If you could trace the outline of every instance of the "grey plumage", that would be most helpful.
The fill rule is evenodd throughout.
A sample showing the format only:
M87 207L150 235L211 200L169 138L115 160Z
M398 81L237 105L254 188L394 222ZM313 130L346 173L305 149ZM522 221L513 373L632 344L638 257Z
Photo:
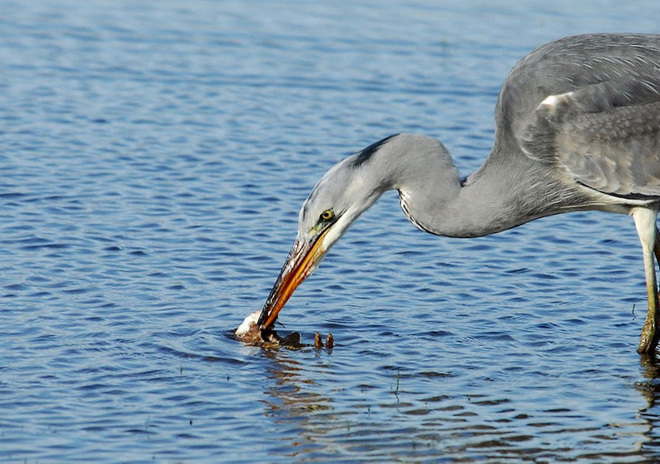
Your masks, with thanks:
M655 223L660 202L660 35L624 34L593 34L566 38L543 46L527 55L511 70L502 87L495 110L496 136L492 150L482 167L462 181L450 155L439 141L427 136L400 134L383 139L337 164L324 175L306 200L300 214L297 240L264 307L259 321L261 328L271 328L278 313L298 284L313 271L328 250L359 215L369 207L387 190L398 190L403 211L414 225L433 234L455 237L472 237L496 233L541 217L578 210L599 210L633 215L642 243L649 301L649 309L639 349L640 353L653 351L659 341L656 327L660 322L653 256L657 231Z

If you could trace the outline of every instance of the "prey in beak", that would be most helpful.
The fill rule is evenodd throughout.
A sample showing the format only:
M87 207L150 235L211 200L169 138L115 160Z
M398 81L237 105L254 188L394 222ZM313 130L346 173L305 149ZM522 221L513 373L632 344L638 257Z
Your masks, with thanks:
M316 226L312 229L311 234L299 235L294 244L267 299L262 310L257 323L260 330L272 330L278 315L295 290L318 266L334 240L328 240L329 234L337 220L333 211L329 209L322 213Z

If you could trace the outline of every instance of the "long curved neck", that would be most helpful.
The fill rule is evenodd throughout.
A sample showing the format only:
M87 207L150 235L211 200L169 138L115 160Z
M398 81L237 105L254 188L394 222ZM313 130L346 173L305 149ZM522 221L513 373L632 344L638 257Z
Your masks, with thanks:
M421 229L437 235L456 237L477 237L491 234L515 227L531 220L563 211L562 189L558 189L547 167L531 160L520 153L489 157L482 167L462 182L450 156L438 141L433 148L427 144L413 144L397 156L387 156L387 164L396 166L389 171L395 173L388 187L399 191L402 208L412 223Z
M450 198L436 198L432 205L428 200L423 202L424 207L409 206L411 220L418 223L427 231L439 235L468 238L489 235L515 227L540 216L531 212L529 207L524 200L524 190L511 173L487 161L481 168L471 175L463 182L456 178L451 189L453 194ZM418 202L413 188L410 200L411 206ZM401 194L403 200L406 195L404 190ZM439 191L447 188L438 188Z

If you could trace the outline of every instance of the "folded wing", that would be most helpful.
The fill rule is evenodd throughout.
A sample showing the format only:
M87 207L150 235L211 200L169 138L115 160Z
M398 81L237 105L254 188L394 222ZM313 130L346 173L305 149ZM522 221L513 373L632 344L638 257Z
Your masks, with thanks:
M604 193L627 198L647 198L660 197L660 76L632 75L582 87L571 92L549 96L537 107L525 128L519 136L519 143L525 153L531 158L565 168L581 184Z

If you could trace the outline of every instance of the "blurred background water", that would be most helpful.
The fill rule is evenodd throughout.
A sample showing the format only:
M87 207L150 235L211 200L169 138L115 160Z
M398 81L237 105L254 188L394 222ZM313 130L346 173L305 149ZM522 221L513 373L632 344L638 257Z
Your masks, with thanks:
M653 1L447 2L426 0L325 2L289 1L2 1L0 22L0 462L190 463L275 462L655 462L659 461L658 372L655 362L634 353L646 308L640 247L629 217L590 213L547 218L495 236L471 240L453 240L426 235L409 225L391 193L364 215L294 296L280 317L284 332L296 330L310 343L315 331L335 334L335 350L261 349L234 340L232 330L263 303L295 235L298 208L317 179L340 158L392 133L406 131L437 136L448 146L463 174L477 168L489 152L493 135L493 110L500 84L516 61L539 44L570 34L601 31L658 32L659 3Z

